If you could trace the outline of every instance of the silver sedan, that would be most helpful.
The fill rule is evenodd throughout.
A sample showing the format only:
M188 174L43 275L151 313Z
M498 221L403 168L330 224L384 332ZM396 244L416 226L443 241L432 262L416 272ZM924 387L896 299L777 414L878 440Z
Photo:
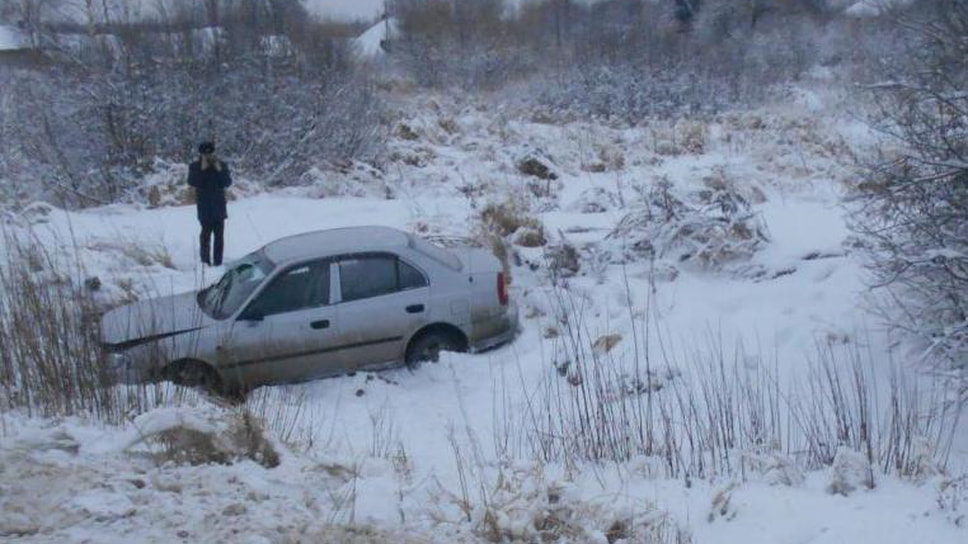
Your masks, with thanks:
M480 351L512 340L518 327L517 309L509 300L505 275L498 259L484 250L472 248L444 249L400 230L382 227L357 227L313 232L280 239L230 265L217 283L198 292L152 299L114 309L103 316L100 328L110 364L131 379L165 378L176 383L232 392L271 382L290 382L438 359L439 351Z

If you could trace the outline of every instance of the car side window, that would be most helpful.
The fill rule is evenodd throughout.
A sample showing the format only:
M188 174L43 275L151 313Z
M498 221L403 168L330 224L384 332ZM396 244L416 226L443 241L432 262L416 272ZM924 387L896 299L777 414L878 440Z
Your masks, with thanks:
M368 256L363 257L340 260L340 283L343 302L365 299L395 292L397 288L396 258L388 256Z
M404 290L424 287L428 285L427 279L421 271L401 260L397 259L400 290Z
M380 296L408 289L423 287L428 285L427 279L419 270L391 255L369 255L344 259L340 261L340 283L343 302L347 302Z
M263 316L268 316L323 306L329 303L330 271L330 264L327 260L297 266L284 272L272 280L272 283L265 288L253 304L254 311Z

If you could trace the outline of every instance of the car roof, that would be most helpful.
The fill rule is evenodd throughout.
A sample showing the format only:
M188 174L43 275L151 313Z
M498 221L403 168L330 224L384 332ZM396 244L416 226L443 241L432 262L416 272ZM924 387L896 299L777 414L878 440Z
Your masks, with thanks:
M410 237L407 233L390 227L365 226L330 229L308 232L279 239L266 245L263 249L264 254L274 263L283 263L294 260L321 258L344 253L367 252L398 249L410 246Z

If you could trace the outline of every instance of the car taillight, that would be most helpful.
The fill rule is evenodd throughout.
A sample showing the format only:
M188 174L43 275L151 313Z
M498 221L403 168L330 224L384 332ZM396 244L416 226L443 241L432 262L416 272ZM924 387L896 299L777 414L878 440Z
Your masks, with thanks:
M509 301L507 283L505 279L505 275L503 272L499 272L497 276L497 292L499 300L499 303L503 306L507 305Z

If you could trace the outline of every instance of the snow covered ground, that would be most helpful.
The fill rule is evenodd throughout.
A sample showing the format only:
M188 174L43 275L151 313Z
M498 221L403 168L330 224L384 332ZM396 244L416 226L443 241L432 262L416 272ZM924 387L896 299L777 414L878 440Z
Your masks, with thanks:
M859 486L866 472L851 452L839 453L833 467L804 470L783 457L762 460L755 451L739 452L752 468L701 478L669 478L658 459L639 455L625 463L538 462L529 448L523 417L552 385L566 383L567 329L558 302L574 301L589 342L609 334L622 336L608 354L608 364L628 370L641 349L666 369L665 380L685 379L704 352L741 350L742 366L767 371L785 396L797 392L816 362L818 346L853 345L876 361L886 361L892 343L866 308L862 263L849 241L843 197L857 157L873 139L834 92L800 89L777 106L700 123L656 123L629 130L602 123L551 123L538 112L528 118L507 105L433 97L411 98L402 106L384 171L357 165L338 173L321 172L316 185L267 194L243 187L230 205L226 254L237 258L278 237L320 228L377 224L433 235L474 236L480 212L489 203L514 202L542 224L551 248L567 243L577 249L579 270L556 290L549 287L549 248L515 246L512 293L523 314L523 330L515 343L478 355L448 354L436 365L259 389L249 402L268 419L268 439L281 464L270 469L248 457L227 465L175 463L153 437L178 428L223 440L239 422L240 410L200 398L138 416L126 428L106 428L78 419L50 421L0 415L0 537L40 542L82 541L413 542L540 540L542 530L574 542L616 542L635 530L636 541L751 542L966 542L966 488L968 437L961 429L946 474L930 470L904 480L877 472L874 488L832 493L844 481ZM118 205L70 213L37 204L7 218L11 224L33 228L46 248L82 258L88 275L102 279L104 299L181 292L212 283L219 271L198 268L195 211L189 206ZM652 189L664 186L690 208L716 215L708 194L742 194L762 228L767 238L756 244L747 234L707 247L752 251L703 261L681 237L664 238L669 244L651 260L637 252L638 232L615 234L615 227L646 212ZM147 181L166 202L177 202L183 170L176 167ZM540 179L518 168L530 158L543 163L556 179Z

